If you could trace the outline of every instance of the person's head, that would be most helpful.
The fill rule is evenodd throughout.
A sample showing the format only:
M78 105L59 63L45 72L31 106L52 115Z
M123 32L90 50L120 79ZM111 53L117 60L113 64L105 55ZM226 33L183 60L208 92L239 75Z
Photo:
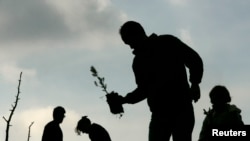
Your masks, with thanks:
M57 107L55 107L53 111L53 117L54 121L59 122L57 123L62 123L63 119L64 119L65 115L64 115L66 111L65 110L63 107L59 106Z
M78 122L75 130L78 135L80 135L82 131L82 133L88 133L88 130L91 125L91 121L90 120L87 116L83 116Z
M209 97L210 95L210 100L213 105L221 105L226 104L232 101L231 100L230 94L226 87L224 86L223 86L218 85L214 87L210 92Z
M130 45L131 48L134 48L135 47L143 41L147 36L142 26L138 23L134 21L129 21L125 22L121 27L120 30L120 34L122 39L125 44Z

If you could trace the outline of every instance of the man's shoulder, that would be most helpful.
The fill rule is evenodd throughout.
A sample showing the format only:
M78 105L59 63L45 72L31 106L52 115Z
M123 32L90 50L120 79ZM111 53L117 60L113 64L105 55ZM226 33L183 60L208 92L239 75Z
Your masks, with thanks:
M106 131L106 129L102 126L100 124L94 123L91 125L92 130L101 131Z
M57 124L53 121L48 122L45 126L45 128L50 128L58 126L58 124Z
M163 35L158 35L158 38L166 39L171 40L177 40L179 39L175 36L170 34L161 34Z
M168 40L169 41L178 41L179 40L176 36L169 34L164 34L158 35L154 33L150 35L149 38L149 39L153 40L164 41Z
M91 126L95 128L104 128L102 126L96 123L92 123L92 125Z
M181 42L180 41L177 37L173 36L175 35L168 34L164 34L158 35L153 33L153 35L152 33L149 37L150 40L149 41L155 44L166 45L172 44L171 45Z

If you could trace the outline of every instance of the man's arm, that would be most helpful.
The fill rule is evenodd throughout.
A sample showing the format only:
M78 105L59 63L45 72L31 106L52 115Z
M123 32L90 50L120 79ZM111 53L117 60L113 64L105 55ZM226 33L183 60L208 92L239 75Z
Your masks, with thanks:
M191 83L191 85L190 92L195 103L196 102L199 100L200 96L200 89L199 84L201 83L203 74L203 62L201 58L198 53L188 46L182 42L180 40L180 45L183 50L182 49L184 60L185 66L189 69L189 73L190 75L189 80Z
M190 76L189 81L193 84L197 84L201 83L202 78L203 74L203 62L201 58L198 54L198 53L194 51L194 50L187 46L186 48L185 46L184 53L184 58L185 64L189 69Z
M124 97L122 102L123 104L127 103L130 104L134 104L139 102L145 99L146 99L147 95L146 97L145 91L144 93L141 88L137 87L139 88L137 88L133 91L129 93Z
M47 131L47 127L45 125L44 130L42 136L42 141L49 141L49 132Z

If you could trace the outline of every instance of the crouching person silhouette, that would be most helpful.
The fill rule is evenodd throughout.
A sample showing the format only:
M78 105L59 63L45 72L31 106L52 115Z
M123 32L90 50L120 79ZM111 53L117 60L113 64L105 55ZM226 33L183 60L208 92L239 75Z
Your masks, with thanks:
M75 130L78 135L79 135L82 133L80 132L85 133L89 135L89 139L92 141L111 141L110 135L109 134L106 130L106 129L102 127L102 126L96 123L91 123L90 119L86 116L84 116L81 118L82 119L78 121L77 126Z
M204 110L204 113L206 116L203 122L203 123L199 138L199 141L208 141L212 140L211 137L212 129L218 128L227 129L235 128L239 128L243 127L244 123L243 123L241 115L241 111L236 105L230 104L231 100L230 94L226 87L224 86L217 85L210 91L209 95L212 106L212 108L207 111Z

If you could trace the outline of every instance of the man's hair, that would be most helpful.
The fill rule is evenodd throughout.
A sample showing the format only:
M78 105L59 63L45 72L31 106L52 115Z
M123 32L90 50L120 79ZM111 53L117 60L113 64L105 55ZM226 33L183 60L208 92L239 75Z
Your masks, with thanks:
M64 108L60 106L58 106L54 108L53 113L53 118L56 119L61 116L66 112Z
M147 35L146 34L143 28L138 22L132 21L128 21L126 22L121 26L120 31L119 30L121 36L135 34Z
M230 94L226 87L224 86L223 86L218 85L214 87L211 91L209 95L211 100L211 103L214 104L225 104L231 102L231 99Z
M75 131L79 136L81 133L81 128L84 127L89 126L91 123L90 119L86 116L84 116L78 121L77 126L75 130Z

